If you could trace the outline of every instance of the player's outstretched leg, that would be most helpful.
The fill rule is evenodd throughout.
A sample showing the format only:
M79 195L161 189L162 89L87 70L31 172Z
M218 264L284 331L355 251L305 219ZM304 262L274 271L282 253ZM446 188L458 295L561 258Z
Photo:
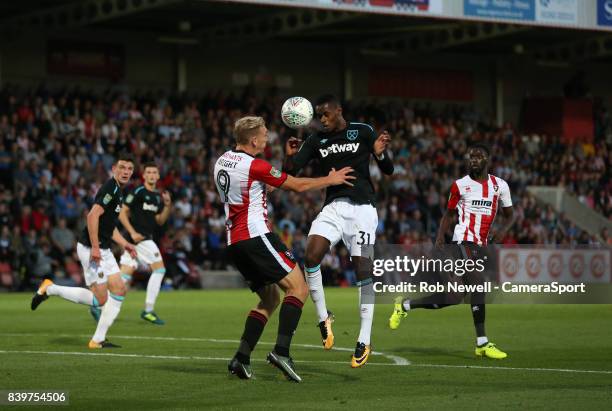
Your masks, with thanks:
M486 315L485 294L480 292L475 292L470 295L471 310L476 334L476 342L475 355L478 357L484 357L494 359L503 359L507 357L507 354L501 350L494 344L488 340L485 330L485 319ZM479 285L484 284L485 280L482 274L473 272L465 276L465 283L473 285ZM474 252L480 252L483 250L477 247Z
M457 304L461 301L462 295L445 293L436 293L425 297L413 300L412 301L407 298L399 297L395 299L393 311L389 319L389 328L393 330L399 328L402 319L405 318L410 310L422 308L423 309L440 309L448 306Z
M359 289L360 330L354 354L351 359L351 368L357 368L361 367L367 363L371 350L371 333L374 311L375 295L373 286L372 269L372 260L368 257L352 256L353 261L357 275L357 285ZM367 247L363 247L362 255L370 255Z
M132 277L131 277L134 270L132 267L121 265L121 278L125 285L127 290ZM90 313L96 323L98 323L100 319L102 312L102 307L94 305L90 306Z
M120 347L111 343L106 340L106 335L108 330L120 312L121 306L125 297L126 291L125 285L119 273L116 273L108 276L108 284L98 286L100 290L108 288L108 296L104 295L107 300L104 306L94 334L88 345L90 349L111 348ZM99 300L102 296L101 293L97 293Z
M90 306L90 313L92 317L96 323L99 321L102 311L102 308L99 306L92 306L94 305Z
M475 351L475 355L479 357L485 357L493 359L503 359L507 357L507 354L501 350L493 343L488 340L485 331L485 303L481 304L472 304L471 307L477 338Z
M402 297L396 297L394 303L394 308L392 313L389 319L389 328L395 330L400 327L401 320L407 316L407 312L410 308L410 304L409 300ZM406 303L407 307L406 309L404 305Z
M290 380L297 382L301 382L301 378L297 373L292 359L290 356L290 349L291 341L299 322L302 312L303 305L308 295L308 288L305 282L300 268L296 265L292 271L278 283L285 293L285 297L281 305L279 316L279 324L277 340L273 351L268 354L267 359L270 363L282 371L285 376Z
M334 318L333 314L327 309L320 265L321 262L330 247L330 242L325 237L314 234L309 236L306 250L305 263L306 278L311 298L314 304L318 319L318 326L320 330L323 345L324 349L329 350L334 346L334 336L331 325Z
M48 299L47 290L49 286L53 285L53 282L49 279L44 279L39 286L37 291L32 298L31 303L31 309L32 311L36 310L39 305L43 302Z
M152 272L149 278L147 286L145 304L145 308L141 313L141 318L144 320L157 325L164 325L165 323L154 311L155 304L160 291L161 286L166 270L162 262L151 265Z
M38 306L50 296L59 296L64 299L75 303L98 307L101 305L92 292L86 288L76 287L59 286L55 284L49 279L44 279L40 285L31 302L31 309L36 310Z
M261 299L258 305L252 310L248 314L238 350L228 365L228 371L242 379L248 379L252 377L252 372L250 362L250 356L263 332L268 320L279 304L280 296L277 285L272 284L264 287L257 292Z
M367 363L371 350L371 333L374 310L374 300L373 281L372 278L356 282L359 290L360 324L360 330L354 354L351 359L351 368L357 368L361 367Z
M318 326L320 330L323 346L325 350L330 350L334 344L334 337L331 325L334 319L333 313L326 308L325 296L322 281L322 275L319 264L314 267L305 267L306 275L306 279L308 283L311 298L315 305L318 318Z
M132 275L135 268L130 265L124 265L123 261L126 255L129 260L132 257L125 251L121 258L122 262L120 267L121 273L121 278L125 285L126 291L131 281ZM90 307L90 313L96 323L98 323L100 319L102 312L102 307L94 305Z

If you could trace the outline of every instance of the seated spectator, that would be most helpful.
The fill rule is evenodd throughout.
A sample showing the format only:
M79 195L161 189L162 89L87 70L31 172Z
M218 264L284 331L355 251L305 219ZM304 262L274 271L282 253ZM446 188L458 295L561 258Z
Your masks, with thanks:
M56 225L51 230L50 236L54 249L54 254L59 261L64 257L72 254L76 246L76 238L74 232L67 228L66 219L64 218L59 218Z
M263 114L269 119L270 139L265 155L272 164L280 167L283 161L283 142L297 133L286 128L276 115L283 98L258 98L249 93L239 98L212 93L195 96L167 96L153 97L154 93L85 95L77 89L41 90L39 96L22 89L6 87L0 94L0 107L11 107L11 112L0 112L0 225L9 229L0 231L0 252L13 270L35 268L30 256L39 256L43 243L52 244L51 258L57 260L61 271L66 272L74 242L69 235L82 229L95 193L108 174L108 167L115 153L127 149L133 152L139 164L155 160L161 167L160 187L171 191L175 207L162 237L162 254L169 250L174 266L187 276L178 286L187 285L194 274L193 264L206 268L224 268L225 226L224 210L211 177L212 166L218 156L232 144L232 122L245 113ZM529 184L541 184L561 187L574 194L585 204L608 219L612 217L612 192L606 165L610 163L612 123L607 109L599 101L595 113L595 139L566 145L558 136L521 134L510 122L499 128L472 106L449 105L438 111L430 104L397 104L377 102L377 107L387 115L375 127L388 130L393 137L388 154L394 159L396 171L391 179L381 177L374 161L370 167L373 183L378 195L379 226L376 243L413 243L431 240L445 207L451 183L465 172L466 145L475 141L485 141L492 147L491 170L510 183L517 222L503 243L611 244L610 234L589 235L549 207L542 207L525 190ZM271 229L283 233L298 261L302 260L308 231L322 204L323 192L296 194L277 190L268 196L269 215L277 217ZM351 270L343 259L342 245L330 252L328 267L338 267L329 284L350 283ZM347 117L370 123L368 102L345 105ZM304 176L315 176L318 170L315 163L302 170ZM48 262L43 258L36 272L48 271Z

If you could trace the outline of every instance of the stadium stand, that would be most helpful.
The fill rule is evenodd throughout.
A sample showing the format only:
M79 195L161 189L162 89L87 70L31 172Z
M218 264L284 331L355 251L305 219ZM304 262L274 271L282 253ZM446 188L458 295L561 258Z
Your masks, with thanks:
M282 126L278 115L283 98L273 91L260 98L247 89L241 95L213 92L198 96L173 96L158 92L128 94L112 92L96 94L75 88L51 91L43 86L34 91L8 86L0 91L0 289L26 289L48 274L61 284L81 284L82 278L74 256L75 233L82 228L95 192L107 177L114 153L129 149L140 164L156 160L163 176L159 186L172 192L174 210L160 241L173 287L198 286L201 271L226 269L224 254L225 235L223 211L210 175L215 160L232 142L231 132L234 120L247 113L262 115L269 122L270 144L264 156L276 166L281 167L283 142L295 132ZM491 172L509 181L518 219L505 244L612 244L612 235L605 229L597 236L581 230L551 207L540 204L525 189L530 184L563 186L581 202L610 220L612 216L611 176L612 122L608 110L600 104L596 107L596 140L565 144L555 136L525 135L509 124L499 129L471 107L451 105L435 109L421 102L372 103L346 104L346 119L371 123L393 135L392 152L396 166L395 176L385 181L373 163L370 174L379 194L379 242L408 244L432 239L446 201L451 182L463 173L463 161L467 144L481 140L492 147L493 158ZM297 194L276 192L270 195L270 222L299 260L303 258L307 231L321 204L321 193ZM322 264L327 284L348 285L355 281L346 250L340 247L328 255ZM312 176L316 167L310 166L305 173Z

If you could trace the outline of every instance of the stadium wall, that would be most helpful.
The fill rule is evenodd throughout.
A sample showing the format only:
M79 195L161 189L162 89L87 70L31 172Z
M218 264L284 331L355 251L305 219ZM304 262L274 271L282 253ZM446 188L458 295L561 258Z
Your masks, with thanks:
M349 66L353 71L353 97L358 98L368 97L368 83L369 67L374 66L383 66L409 70L413 68L419 69L464 71L471 76L474 88L472 101L463 103L492 109L494 100L491 66L490 59L486 58L451 54L435 54L423 56L416 56L412 55L383 57L379 56L366 56L356 53L350 56Z
M2 82L35 85L45 79L49 85L76 84L96 88L107 88L111 85L120 85L129 89L155 88L172 90L177 86L177 62L180 55L186 60L187 90L201 91L213 89L240 90L246 83L265 88L276 85L283 94L302 94L311 96L327 90L342 96L344 89L344 76L349 72L352 80L346 90L355 100L368 97L368 75L370 67L383 65L390 67L464 71L473 77L473 100L467 104L477 106L483 115L491 116L495 114L497 75L503 84L503 118L516 124L519 120L523 99L528 96L562 96L564 85L579 68L585 71L586 83L592 95L605 97L609 107L612 102L612 85L609 81L609 65L593 63L577 65L553 66L539 65L528 56L507 55L503 57L442 53L423 55L367 56L355 50L346 52L341 46L312 45L277 41L237 48L219 48L212 51L206 51L196 46L180 46L159 43L152 34L106 32L74 31L67 39L72 41L115 44L124 48L125 77L118 82L105 78L48 75L46 71L47 37L31 34L3 48L0 73Z
M174 47L156 42L148 36L131 33L127 36L112 32L96 32L95 35L87 31L74 33L69 36L56 36L52 40L60 40L87 45L111 44L123 47L125 72L124 78L120 83L136 88L155 88L172 89L175 85L175 54ZM1 63L2 83L14 83L32 86L38 85L43 79L50 85L72 85L76 84L95 89L104 88L118 83L111 78L71 75L48 75L47 68L48 37L33 35L27 35L3 48Z
M189 48L184 51L187 61L187 80L190 89L201 90L215 89L221 87L228 89L243 87L245 79L252 85L263 87L277 86L283 92L292 94L315 95L324 90L341 95L343 80L341 61L342 52L341 47L304 45L293 42L269 42L255 46L248 45L237 48L219 48L207 53L198 48Z
M564 93L564 85L579 71L585 71L585 84L590 91L588 97L601 97L608 108L612 103L612 84L609 80L610 76L610 65L601 63L570 64L557 66L539 64L527 57L521 58L505 58L500 64L504 87L504 118L517 121L520 117L523 99L527 97L562 97Z

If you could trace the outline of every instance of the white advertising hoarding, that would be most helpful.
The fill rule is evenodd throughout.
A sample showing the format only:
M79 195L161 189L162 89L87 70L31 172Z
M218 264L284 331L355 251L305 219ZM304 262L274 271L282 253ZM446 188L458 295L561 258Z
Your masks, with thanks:
M505 248L499 250L498 258L499 278L500 282L510 281L516 283L549 283L555 281L562 283L608 283L612 281L611 273L610 250L604 249L547 249L525 248Z
M536 0L536 21L548 23L561 24L576 25L578 22L578 0Z

